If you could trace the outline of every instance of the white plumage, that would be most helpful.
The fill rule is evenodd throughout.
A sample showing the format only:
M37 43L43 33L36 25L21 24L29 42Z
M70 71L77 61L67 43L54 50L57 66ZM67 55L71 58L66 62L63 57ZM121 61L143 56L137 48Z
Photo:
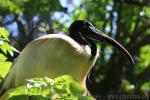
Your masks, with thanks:
M7 90L7 89L19 86L25 83L27 78L28 79L36 77L44 77L46 76L50 78L54 78L58 76L67 74L72 76L77 80L84 85L84 80L87 73L95 63L97 56L96 56L91 60L90 61L91 55L91 50L89 46L87 45L80 45L70 37L63 35L56 34L53 34L49 35L43 36L33 41L26 46L22 51L18 57L16 61L9 72L5 82L2 88Z

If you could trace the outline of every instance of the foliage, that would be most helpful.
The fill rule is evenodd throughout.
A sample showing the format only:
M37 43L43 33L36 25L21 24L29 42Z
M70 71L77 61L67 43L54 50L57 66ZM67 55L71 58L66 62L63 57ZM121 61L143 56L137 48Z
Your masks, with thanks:
M13 56L13 51L17 51L7 42L9 42L8 35L9 37L9 32L3 28L1 26L0 28L0 50L3 52L0 52L0 70L1 68L0 73L0 77L4 77L8 71L8 70L12 63L8 61L7 60L6 54L8 53Z
M96 95L112 93L116 94L120 92L128 92L134 94L138 94L142 92L144 94L150 94L150 84L149 86L150 78L147 76L150 76L150 45L149 47L150 41L150 0L43 0L36 2L36 0L0 0L0 26L6 27L10 31L10 35L11 43L16 48L21 51L28 42L41 35L55 33L68 34L68 27L73 20L80 19L85 19L93 23L96 27L100 29L108 35L114 38L123 45L124 45L131 54L135 61L135 65L131 66L127 59L122 54L112 47L102 43L97 43L98 48L100 49L101 53L100 59L98 59L95 66L91 71L89 76L90 80L88 80L89 84L88 88L92 95ZM1 46L1 51L3 48L3 52L0 56L2 60L7 61L6 58L10 59L11 57L5 55L6 51L9 53L5 48ZM4 41L0 39L0 46L2 42L3 43L7 46L9 42L5 37ZM17 28L8 28L12 25L17 24ZM75 1L81 1L81 3L75 6ZM5 72L1 72L4 68L4 66L0 73L3 77ZM66 2L66 5L62 5L61 1ZM7 67L5 70L9 68ZM3 40L5 36L4 35Z
M23 100L28 100L29 98L35 100L59 100L57 99L64 100L93 100L93 98L89 96L84 96L85 90L85 89L80 86L71 76L65 75L64 76L58 77L53 80L49 78L45 77L46 78L36 78L28 80L27 79L28 83L26 86L22 86L17 88L11 92L8 98L8 100L15 100L21 98Z
M149 65L150 67L150 60L146 60L149 59L150 55L149 57L150 53L150 52L149 48L150 50L150 45L145 45L147 46L143 46L140 50L140 58L138 63L139 63L135 69L135 73L138 74L144 70L144 69L148 68Z

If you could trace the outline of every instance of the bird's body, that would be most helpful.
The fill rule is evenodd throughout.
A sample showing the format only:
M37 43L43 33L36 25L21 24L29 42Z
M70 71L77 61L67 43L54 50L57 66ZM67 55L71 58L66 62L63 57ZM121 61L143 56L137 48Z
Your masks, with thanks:
M87 45L80 45L70 37L63 35L55 34L51 34L49 35L43 36L33 41L26 46L22 51L13 65L3 86L4 89L6 89L19 86L25 83L27 78L28 79L36 77L44 77L46 76L50 78L54 78L58 76L67 74L72 76L77 80L84 85L84 80L87 73L95 63L97 56L91 59L91 50L89 46Z

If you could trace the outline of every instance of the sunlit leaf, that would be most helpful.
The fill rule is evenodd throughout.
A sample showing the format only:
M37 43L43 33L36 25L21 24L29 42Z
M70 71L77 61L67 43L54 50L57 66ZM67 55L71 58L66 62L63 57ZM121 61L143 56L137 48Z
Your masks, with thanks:
M2 62L6 60L7 58L5 55L1 54L0 55L0 62Z
M71 76L66 75L55 78L54 80L46 77L44 78L37 78L29 79L27 85L28 86L22 86L15 89L11 92L9 96L10 100L13 98L17 99L21 97L26 99L28 97L36 98L36 100L45 99L43 100L47 99L54 100L58 99L67 100L93 100L92 97L88 96L84 96L85 89L80 86Z
M69 92L74 96L78 96L84 93L85 91L85 89L83 88L78 84L74 82L71 82L69 85Z
M150 53L150 45L147 45L143 47L140 49L140 56L138 66L135 67L135 73L137 74L141 72L150 65L150 60L148 60L150 56L149 57Z
M12 64L12 62L0 62L0 75L3 77L6 75L9 69Z
M26 86L21 86L15 89L9 94L9 98L13 97L11 96L17 96L25 94L24 95L26 94Z
M149 91L150 89L150 82L148 82L144 83L141 87L141 90L144 91Z
M0 37L2 37L7 40L8 40L9 32L5 29L1 27L0 28Z
M135 88L136 87L127 80L125 78L122 82L122 89L127 92L132 92Z

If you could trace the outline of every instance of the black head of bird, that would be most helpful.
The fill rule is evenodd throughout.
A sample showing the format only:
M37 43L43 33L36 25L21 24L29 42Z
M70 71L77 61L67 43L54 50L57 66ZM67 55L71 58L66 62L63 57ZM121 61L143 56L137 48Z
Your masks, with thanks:
M84 45L88 44L92 45L96 43L93 42L93 40L97 40L101 42L108 43L115 47L125 54L131 63L132 64L134 64L134 61L132 57L128 51L119 43L115 40L107 35L106 35L101 31L94 27L94 25L93 25L89 22L85 20L77 20L73 22L69 28L69 32L70 36L71 37L79 43Z

